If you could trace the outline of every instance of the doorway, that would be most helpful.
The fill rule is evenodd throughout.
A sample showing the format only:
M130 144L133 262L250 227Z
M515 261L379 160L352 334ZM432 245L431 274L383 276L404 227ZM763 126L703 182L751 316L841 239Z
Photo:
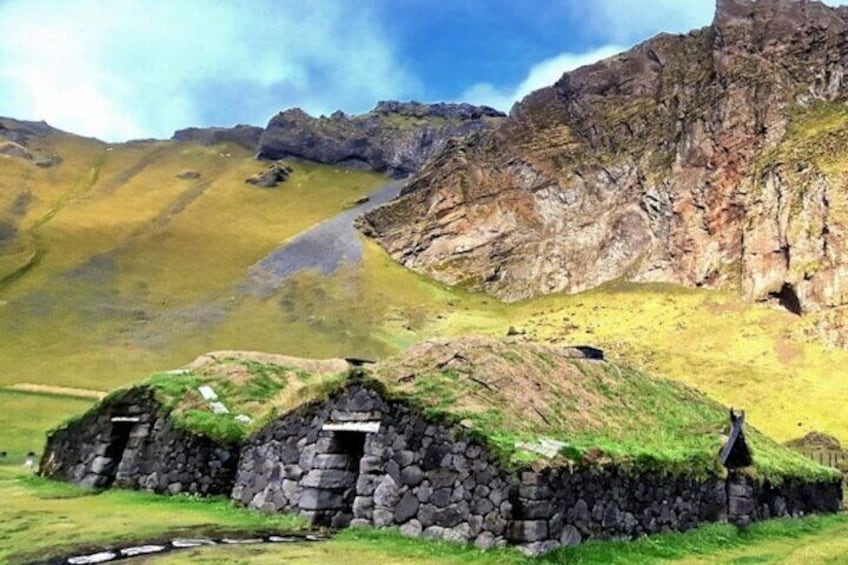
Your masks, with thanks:
M136 422L130 421L116 421L112 420L111 427L107 447L105 451L104 456L108 461L101 474L98 486L105 488L109 488L114 482L117 476L119 466L122 460L132 432Z

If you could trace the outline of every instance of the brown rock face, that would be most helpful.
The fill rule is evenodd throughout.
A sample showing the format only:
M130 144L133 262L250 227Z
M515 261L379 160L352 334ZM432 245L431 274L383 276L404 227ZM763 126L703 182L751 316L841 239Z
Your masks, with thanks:
M397 178L404 178L419 170L425 161L440 150L450 138L465 136L488 129L506 118L503 114L489 107L464 104L424 104L413 102L384 101L379 103L371 112L350 117L339 110L328 117L315 118L296 108L279 113L270 120L259 141L258 154L259 159L276 160L288 157L296 157L324 163L376 170Z
M535 92L513 107L509 118L496 130L451 143L412 180L401 198L366 215L360 225L401 263L447 283L467 285L509 301L552 292L578 292L618 278L640 281L666 281L696 286L740 288L750 300L776 300L796 312L843 306L848 298L848 198L845 191L848 157L840 169L848 138L845 74L848 63L848 11L809 1L771 0L719 0L713 25L681 36L659 35L625 53L566 74L555 85Z

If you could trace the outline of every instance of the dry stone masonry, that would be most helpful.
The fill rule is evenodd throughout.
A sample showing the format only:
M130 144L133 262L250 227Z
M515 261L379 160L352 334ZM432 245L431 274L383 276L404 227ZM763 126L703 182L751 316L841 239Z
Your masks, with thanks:
M297 512L321 527L340 528L351 526L397 527L405 535L473 544L481 549L513 544L531 555L592 539L629 538L661 532L688 530L706 522L727 521L742 526L759 519L841 510L841 481L808 482L787 478L779 485L758 482L732 468L726 477L697 477L633 471L613 466L514 470L501 465L491 451L465 428L428 418L403 399L387 398L379 384L355 378L325 399L305 404L271 422L239 450L176 428L150 390L142 386L104 401L98 409L52 434L41 464L41 473L91 487L119 486L166 493L229 494L237 502L265 512Z
M742 526L755 519L837 511L842 507L840 482L810 483L788 480L779 486L761 485L741 473L731 473L729 481L716 477L702 479L625 471L620 468L566 468L513 472L503 469L484 445L469 437L465 429L429 422L403 402L386 400L376 391L360 384L353 385L324 402L308 405L275 421L243 449L232 498L263 511L297 511L317 524L335 527L367 525L378 527L397 526L404 535L472 543L481 549L515 543L529 553L539 553L592 538L629 538L660 532L688 530L702 523L729 520Z
M138 387L115 397L106 399L97 409L51 434L39 468L42 474L92 488L124 487L162 493L230 494L238 457L239 446L221 444L206 437L178 428L148 387Z

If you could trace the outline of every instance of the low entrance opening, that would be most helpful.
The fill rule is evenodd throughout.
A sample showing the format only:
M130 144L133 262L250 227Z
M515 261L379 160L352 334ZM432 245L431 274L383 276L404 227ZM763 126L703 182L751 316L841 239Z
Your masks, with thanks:
M337 431L335 435L336 444L338 452L347 456L348 462L348 470L351 474L350 487L345 492L343 496L343 506L342 513L337 518L337 523L330 525L335 526L347 526L353 517L353 505L356 494L356 487L360 472L360 462L363 457L366 438L366 434L361 432L351 431Z
M353 471L358 475L359 471L359 464L364 454L364 448L366 437L366 433L351 431L339 431L334 433L337 453L347 455L350 461L350 465L349 469Z
M347 527L353 518L353 507L356 496L356 487L360 472L360 463L365 451L366 434L361 431L332 431L329 449L323 464L324 468L317 471L321 478L318 485L318 489L325 489L326 507L313 516L313 522L319 525L335 528Z
M103 456L110 461L103 472L100 486L107 488L113 484L116 478L118 470L120 464L127 446L132 431L136 423L135 421L113 420L107 448Z

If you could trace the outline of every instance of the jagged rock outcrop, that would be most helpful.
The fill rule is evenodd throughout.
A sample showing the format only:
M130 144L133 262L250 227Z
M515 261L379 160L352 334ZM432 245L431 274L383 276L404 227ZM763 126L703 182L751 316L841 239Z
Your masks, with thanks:
M338 110L329 117L314 118L297 108L286 110L271 119L259 142L258 156L263 159L276 160L286 157L295 157L331 164L372 169L400 178L417 171L427 159L441 149L449 138L466 136L486 129L504 118L503 114L491 108L474 106L467 104L424 104L413 102L404 103L391 101L379 103L371 112L351 117Z
M249 177L245 180L246 183L265 188L275 188L280 182L285 182L293 171L292 167L283 162L275 162L268 167L263 171L255 174Z
M4 142L0 142L0 155L28 160L32 160L33 156L25 147L14 142L8 141Z
M228 142L238 145L252 151L256 149L263 131L261 127L240 124L233 127L216 127L198 128L194 127L177 130L172 137L173 141L192 142L207 146Z
M583 291L613 279L674 282L694 286L739 288L749 300L776 300L797 313L841 307L848 302L848 196L845 190L848 120L846 73L848 66L848 8L831 8L818 2L783 0L719 0L713 25L684 35L660 35L619 55L565 74L555 85L536 91L514 106L508 119L497 130L451 143L410 182L401 198L368 214L360 225L403 264L442 281L482 290L508 301L546 293Z
M0 141L4 140L24 147L28 146L31 140L44 137L59 131L43 121L39 122L19 120L4 117L0 117Z

